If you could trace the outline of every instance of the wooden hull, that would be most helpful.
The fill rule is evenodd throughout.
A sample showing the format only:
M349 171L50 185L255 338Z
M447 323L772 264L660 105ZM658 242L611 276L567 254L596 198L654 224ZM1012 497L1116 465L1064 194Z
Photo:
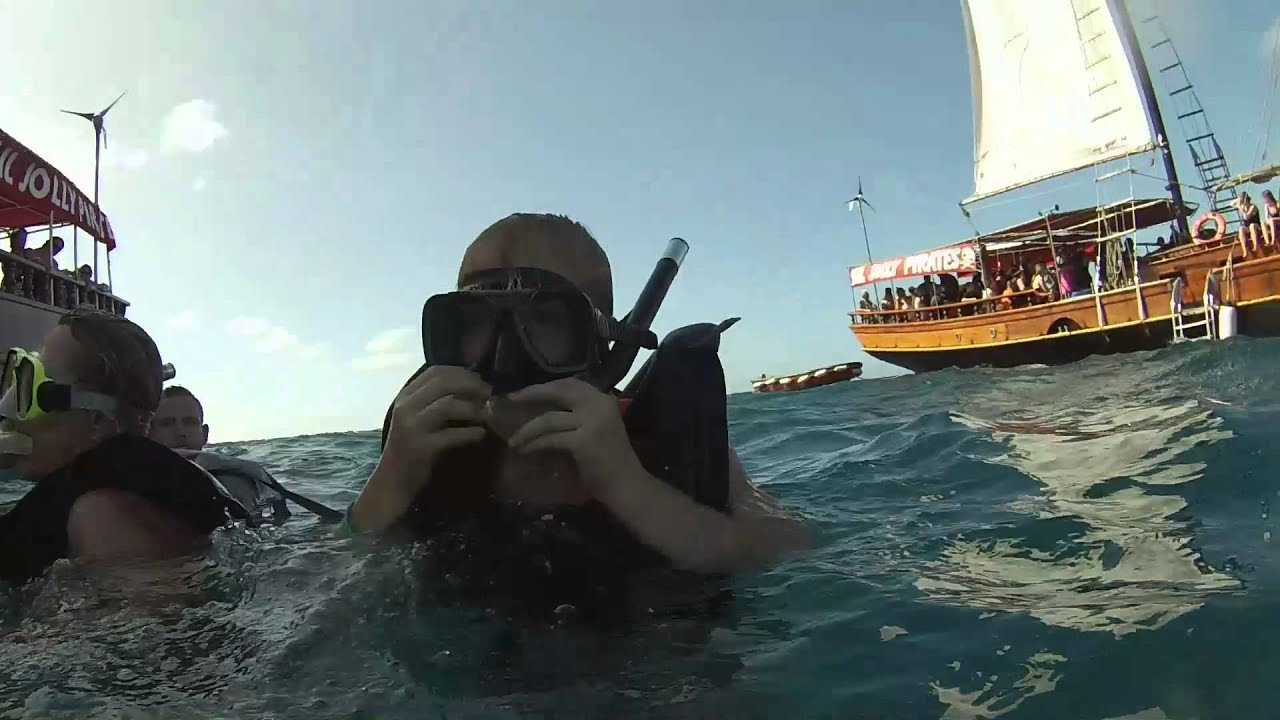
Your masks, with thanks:
M867 351L872 357L915 372L926 372L948 368L965 368L986 366L1007 368L1028 365L1059 365L1078 361L1089 356L1157 349L1168 344L1172 336L1172 326L1169 318L1095 333L1066 333L1042 337L1030 342L982 347L942 349L929 352Z
M1237 243L1184 246L1152 259L1145 274L1151 279L1141 285L1141 304L1136 287L1090 296L1013 310L943 320L880 324L852 324L854 333L870 356L909 370L922 372L951 367L1011 367L1030 364L1052 365L1073 362L1091 355L1156 349L1169 343L1173 336L1171 303L1174 278L1184 278L1181 301L1189 306L1201 303L1208 276L1213 272L1219 281L1221 303L1238 307L1238 333L1258 337L1280 336L1280 254L1245 260ZM1230 273L1223 270L1230 257Z
M848 363L812 370L806 373L789 376L770 378L753 381L752 385L754 392L785 392L802 390L814 388L854 379L862 375L861 363Z
M1057 364L1072 362L1093 354L1151 349L1164 345L1172 336L1172 281L1161 280L1130 288L1016 309L940 320L877 324L853 323L851 328L867 353L878 359L917 372L953 367L995 366L1008 367L1029 364Z

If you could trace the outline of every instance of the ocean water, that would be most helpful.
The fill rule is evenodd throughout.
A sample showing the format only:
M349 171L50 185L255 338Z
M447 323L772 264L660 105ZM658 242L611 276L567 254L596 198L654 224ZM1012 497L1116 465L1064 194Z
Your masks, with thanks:
M1271 689L1280 672L1280 573L1270 507L1280 501L1280 390L1276 378L1280 341L1242 339L1090 360L1065 367L957 371L848 383L802 393L730 397L731 435L751 476L812 525L813 551L733 583L733 617L712 622L697 617L662 620L608 637L552 624L513 629L498 619L420 602L409 552L334 539L305 512L278 528L219 535L209 557L107 575L64 561L43 578L0 599L0 717L82 718L105 717L702 718L1188 719L1280 717ZM377 434L357 432L230 445L222 450L264 462L286 485L338 508L352 499L376 460Z

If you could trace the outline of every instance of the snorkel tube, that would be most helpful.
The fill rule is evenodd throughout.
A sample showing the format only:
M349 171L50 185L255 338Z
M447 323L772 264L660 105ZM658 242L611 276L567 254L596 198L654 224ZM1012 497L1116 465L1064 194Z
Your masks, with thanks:
M620 320L621 324L638 332L648 331L666 296L689 250L689 244L681 238L671 238L664 253L659 259L630 312ZM591 383L599 389L608 392L624 379L634 363L641 346L628 343L615 342L612 348L595 371L590 376Z

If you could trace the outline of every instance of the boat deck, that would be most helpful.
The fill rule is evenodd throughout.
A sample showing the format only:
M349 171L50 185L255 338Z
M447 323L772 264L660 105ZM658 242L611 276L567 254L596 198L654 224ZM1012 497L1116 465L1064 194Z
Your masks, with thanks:
M45 265L8 251L0 250L0 299L8 300L17 299L25 303L58 311L64 311L87 305L109 313L125 316L129 303L111 293L108 287L99 283L80 280L67 271L61 270L50 271Z

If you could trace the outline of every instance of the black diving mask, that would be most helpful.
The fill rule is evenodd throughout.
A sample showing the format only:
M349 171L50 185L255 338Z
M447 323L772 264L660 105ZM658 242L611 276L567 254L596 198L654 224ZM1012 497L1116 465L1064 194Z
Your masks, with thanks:
M425 359L429 364L460 366L475 370L501 394L561 378L588 375L601 365L611 342L634 342L642 346L657 347L652 333L637 333L597 309L571 282L556 273L538 268L519 267L482 271L465 278L462 290L433 296L423 305L422 332Z
M650 327L689 249L685 240L672 237L628 315L619 320L599 311L582 291L562 275L540 268L522 267L492 269L471 274L463 280L459 291L433 296L423 304L421 331L426 364L460 366L476 371L500 394L567 377L578 377L608 393L627 375L640 349L657 349L658 341Z

